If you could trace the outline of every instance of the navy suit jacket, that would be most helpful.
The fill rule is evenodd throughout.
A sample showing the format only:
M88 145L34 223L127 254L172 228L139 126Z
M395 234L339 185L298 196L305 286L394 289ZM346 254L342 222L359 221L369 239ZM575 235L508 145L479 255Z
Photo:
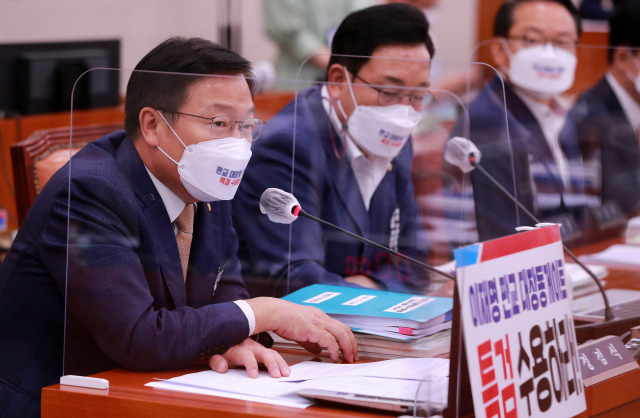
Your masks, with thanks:
M200 203L195 216L193 238L185 287L178 249L171 222L164 205L131 141L124 132L115 132L87 145L71 159L71 182L68 165L57 172L45 186L30 210L0 270L0 416L5 417L39 416L39 403L41 388L58 382L64 368L64 374L90 374L118 367L139 371L183 368L241 342L249 335L248 320L234 301L248 298L240 273L237 251L237 237L232 226L230 202L211 202L211 211ZM69 246L67 248L67 197L71 190ZM220 272L221 277L216 292L213 287ZM65 263L68 254L68 277ZM66 312L66 341L64 336Z
M626 116L615 94L604 76L597 85L582 94L570 112L567 124L571 124L574 129L561 139L565 142L573 142L578 141L584 158L589 159L599 155L601 168L601 197L603 202L612 201L616 202L623 211L630 215L637 213L640 196L640 147L637 135Z
M399 251L410 256L425 259L429 246L424 228L420 226L410 173L413 154L411 141L405 145L376 190L367 211L348 158L344 153L340 135L335 131L322 104L320 86L300 92L296 100L291 102L266 125L261 137L252 146L253 155L234 201L234 224L240 240L239 256L243 266L243 276L252 295L281 296L314 283L350 285L342 278L359 274L367 275L388 291L409 292L425 291L430 279L425 272L408 266L405 262L306 218L300 218L291 225L291 247L289 243L290 225L275 224L259 211L259 200L264 190L271 187L291 192L293 163L294 169L293 193L306 212L386 246L397 246ZM296 130L295 160L292 164L294 125ZM291 249L291 270L287 271L289 249Z
M538 122L527 106L514 92L509 85L505 84L504 95L501 80L496 77L481 91L479 95L469 106L469 139L481 150L481 165L506 189L540 219L564 213L564 207L541 212L536 209L530 166L529 155L533 156L533 162L539 163L550 170L555 164L555 160ZM478 234L481 241L497 238L515 233L515 227L523 225L533 225L533 221L507 197L502 195L498 188L475 169L471 174ZM564 186L560 180L551 174L536 180L536 189L560 193L564 193ZM561 145L567 159L573 159L579 152L576 142L567 141ZM466 136L462 117L452 131L451 136ZM505 118L505 95L507 108L508 132ZM507 131L512 142L508 142ZM512 167L511 152L514 162Z

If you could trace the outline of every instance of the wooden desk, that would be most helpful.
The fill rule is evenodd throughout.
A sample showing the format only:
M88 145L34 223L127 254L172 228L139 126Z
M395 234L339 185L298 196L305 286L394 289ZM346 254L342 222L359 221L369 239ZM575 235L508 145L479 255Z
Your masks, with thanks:
M70 418L97 417L130 418L186 417L190 418L211 417L282 417L327 418L350 417L380 417L397 416L398 414L373 413L355 409L321 406L313 406L306 409L299 409L233 399L185 393L143 386L156 378L167 379L189 373L208 369L202 367L185 370L165 372L143 373L130 372L119 369L94 375L109 380L111 387L107 390L88 389L57 385L44 388L42 392L42 418ZM291 365L302 361L315 359L327 362L332 362L327 356L302 355L292 350L282 351L284 359ZM360 362L373 361L361 358Z
M92 417L96 416L120 418L139 417L183 417L194 418L215 416L220 417L277 417L286 416L312 418L363 417L379 417L398 416L393 413L372 412L344 407L313 406L304 410L225 398L182 393L143 386L156 378L165 379L207 369L203 367L177 371L149 373L136 373L118 369L94 375L109 380L111 388L106 391L53 385L42 390L42 418L73 417ZM640 416L640 369L605 381L585 389L588 409L577 417L619 418ZM640 270L611 268L607 280L607 288L624 288L640 290ZM289 364L315 359L330 362L327 356L305 355L292 350L281 352ZM623 241L617 238L586 246L575 251L577 255L596 252ZM373 361L376 359L364 359L360 361Z

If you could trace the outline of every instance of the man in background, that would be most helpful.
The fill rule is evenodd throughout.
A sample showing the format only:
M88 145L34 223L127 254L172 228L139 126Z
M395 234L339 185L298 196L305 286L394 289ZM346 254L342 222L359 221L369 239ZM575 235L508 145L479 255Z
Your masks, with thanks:
M345 16L354 11L370 6L373 2L369 0L271 0L262 2L262 7L264 19L264 28L269 37L278 44L279 52L275 65L277 79L290 81L276 81L276 88L290 90L294 90L296 78L307 81L315 81L325 76L330 56L330 45L337 27Z
M494 25L494 41L490 45L492 58L505 83L497 76L487 85L469 106L470 140L476 144L482 153L482 166L539 218L547 218L560 215L567 211L563 196L581 185L572 185L568 162L578 154L577 143L559 143L558 136L564 124L566 115L560 95L572 87L576 64L575 49L581 33L581 22L577 11L570 0L509 0L502 5L497 13ZM478 236L483 241L515 233L515 226L532 225L532 221L506 197L502 195L497 187L476 170L471 172ZM464 136L465 121L461 118L450 136ZM553 197L551 206L536 198L543 194Z
M640 120L640 1L632 0L617 8L609 22L609 42L610 48L608 52L609 70L596 85L582 94L569 113L568 124L574 129L567 129L562 139L565 143L579 141L584 161L598 161L600 168L600 190L598 190L602 203L612 202L618 205L621 210L629 216L637 216L640 202L640 149L638 137Z
M425 259L429 246L424 230L419 221L410 174L413 155L411 132L420 119L420 112L428 98L430 60L434 53L427 20L419 9L405 4L388 4L368 8L351 14L342 22L334 37L328 71L329 84L311 88L302 92L265 126L263 136L253 149L254 154L234 204L234 223L240 238L239 254L243 265L243 273L251 293L280 296L312 284L355 285L398 292L425 293L429 284L428 272L410 267L403 261L305 218L301 218L291 225L291 244L288 225L274 224L258 210L260 197L267 187L291 191L293 177L293 192L306 212L410 256ZM295 125L295 163L292 158ZM372 58L352 58L339 55L364 56Z

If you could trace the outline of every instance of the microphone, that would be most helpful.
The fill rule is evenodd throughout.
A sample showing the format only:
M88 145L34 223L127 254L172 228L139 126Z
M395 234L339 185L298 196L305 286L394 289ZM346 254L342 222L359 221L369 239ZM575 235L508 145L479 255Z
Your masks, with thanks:
M262 195L260 201L260 209L261 213L266 214L272 222L284 224L290 224L300 216L310 219L339 231L349 236L383 251L396 256L430 271L455 281L455 277L426 264L365 238L309 214L304 211L295 197L291 194L275 188L270 188L265 190Z
M479 164L480 160L481 154L477 147L468 139L459 137L455 137L448 141L445 150L444 159L449 163L458 166L463 172L467 173L475 168L494 184L499 190L513 202L538 225L549 225L542 222L533 214ZM605 305L605 321L609 321L615 319L609 304L608 298L602 284L595 274L574 255L563 242L563 249L596 283L603 297Z

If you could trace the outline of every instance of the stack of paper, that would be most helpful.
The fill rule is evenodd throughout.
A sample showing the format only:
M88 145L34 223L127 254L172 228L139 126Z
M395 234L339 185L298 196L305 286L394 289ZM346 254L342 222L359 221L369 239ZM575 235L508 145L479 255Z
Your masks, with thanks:
M599 291L599 289L597 285L590 275L581 268L578 264L572 263L565 263L565 273L569 278L570 276L573 287L573 299ZM600 279L603 284L606 283L602 279L608 275L607 267L595 265L587 265L588 268Z
M597 264L611 265L628 266L633 267L640 266L640 246L616 244L601 252L580 257L581 260Z
M625 243L632 245L640 245L640 217L634 217L629 219L625 233Z
M415 358L425 358L445 356L450 352L451 330L447 329L428 336L416 339L411 339L403 340L401 339L354 332L358 346L359 353L365 357L371 357L383 359L392 359L412 357ZM274 341L274 348L279 348L304 350L301 346L294 342L286 340L272 333Z
M257 379L250 379L245 370L231 370L223 374L212 371L206 371L184 375L172 379L152 382L145 385L156 388L232 398L299 408L306 408L314 403L295 394L300 389L323 389L368 396L378 396L409 400L413 400L416 396L417 391L423 381L429 381L430 393L418 392L419 401L428 396L433 404L446 405L449 361L444 359L401 359L381 362L360 364L338 364L314 362L305 362L291 366L291 377L276 379L270 377L267 372L260 372Z
M330 316L348 325L357 332L402 340L413 340L428 336L444 329L450 328L450 321L453 302L451 298L432 297L397 293L366 289L321 285L312 285L288 295L284 299L299 304L317 307Z

